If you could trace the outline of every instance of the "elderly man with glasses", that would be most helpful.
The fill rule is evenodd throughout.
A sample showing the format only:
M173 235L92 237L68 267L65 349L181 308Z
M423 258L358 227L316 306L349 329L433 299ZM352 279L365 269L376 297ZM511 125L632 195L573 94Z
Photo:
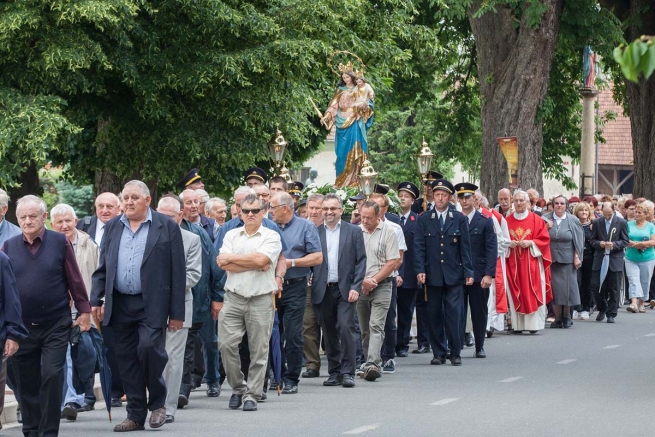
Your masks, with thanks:
M274 315L273 293L277 293L276 270L279 256L282 250L281 240L278 233L263 226L263 202L255 194L248 194L241 203L241 214L245 224L226 233L217 261L220 267L227 272L226 290L223 307L218 317L219 344L228 382L234 391L229 402L229 409L237 409L243 404L243 411L257 411L257 403L262 397L262 391L266 374L266 365ZM251 358L248 368L247 382L245 384L239 354L239 345L245 333L248 335Z
M323 257L317 229L315 224L294 214L294 204L291 195L287 193L276 193L270 201L270 209L272 218L280 227L288 248L284 252L287 270L284 280L282 294L277 300L280 319L280 331L284 339L284 360L287 364L283 377L284 383L283 394L294 394L298 392L299 379L302 368L303 338L303 321L306 303L307 285L311 267L322 263Z

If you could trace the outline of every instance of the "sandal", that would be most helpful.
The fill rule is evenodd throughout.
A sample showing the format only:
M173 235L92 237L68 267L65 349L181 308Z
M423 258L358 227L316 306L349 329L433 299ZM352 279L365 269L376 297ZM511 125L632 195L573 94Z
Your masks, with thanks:
M646 311L644 306L640 306L638 310L640 314L641 313L645 313Z
M633 313L637 313L638 311L637 307L633 304L632 304L627 307L627 311Z

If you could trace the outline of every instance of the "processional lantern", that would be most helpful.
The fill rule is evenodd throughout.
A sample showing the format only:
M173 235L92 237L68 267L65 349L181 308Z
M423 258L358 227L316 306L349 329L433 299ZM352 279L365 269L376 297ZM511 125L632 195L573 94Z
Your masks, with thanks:
M373 167L368 159L368 157L366 156L361 168L359 174L357 175L361 192L368 198L372 193L373 195L375 185L376 185L379 174Z

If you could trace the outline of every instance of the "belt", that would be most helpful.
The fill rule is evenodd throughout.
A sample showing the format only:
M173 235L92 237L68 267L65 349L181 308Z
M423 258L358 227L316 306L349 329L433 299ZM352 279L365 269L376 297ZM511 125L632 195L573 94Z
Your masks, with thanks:
M391 282L392 278L393 277L388 277L378 282L378 286L380 284L388 283L386 282Z
M338 282L328 282L327 285L327 287L338 287Z
M302 281L306 281L306 278L304 277L300 277L298 278L294 278L287 280L286 279L283 283L283 286L285 286L296 283Z

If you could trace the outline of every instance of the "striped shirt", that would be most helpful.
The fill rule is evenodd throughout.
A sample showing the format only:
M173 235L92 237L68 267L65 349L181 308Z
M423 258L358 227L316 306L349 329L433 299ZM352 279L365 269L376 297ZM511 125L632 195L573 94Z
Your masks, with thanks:
M400 258L398 244L398 240L394 229L388 225L386 221L380 221L372 233L369 233L364 226L360 224L363 234L367 258L366 277L370 277L376 275L382 268L387 261Z

